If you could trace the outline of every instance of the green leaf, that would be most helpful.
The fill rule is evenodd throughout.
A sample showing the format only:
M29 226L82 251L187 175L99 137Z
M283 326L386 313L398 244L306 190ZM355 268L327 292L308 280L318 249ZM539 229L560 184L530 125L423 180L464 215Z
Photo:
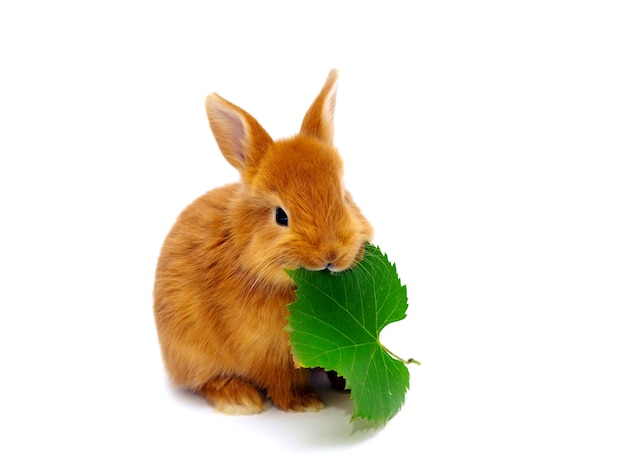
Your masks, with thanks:
M378 247L367 243L363 260L352 269L337 273L326 271L310 271L302 268L288 272L296 285L297 300L289 306L288 329L293 353L297 362L305 367L318 367L335 371L346 379L346 387L350 389L353 402L352 420L363 419L376 425L383 424L394 416L404 403L405 394L409 386L409 373L406 365L414 360L404 361L391 353L380 343L379 334L386 325L405 318L407 306L406 286L402 285L395 267Z

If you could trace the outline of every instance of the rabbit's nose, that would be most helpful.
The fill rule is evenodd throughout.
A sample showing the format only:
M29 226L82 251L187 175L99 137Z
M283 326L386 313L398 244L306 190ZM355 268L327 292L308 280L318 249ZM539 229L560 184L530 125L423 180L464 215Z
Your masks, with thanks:
M342 271L346 267L342 267L341 258L341 254L336 250L330 250L325 253L326 269L332 272Z
M331 267L336 261L338 258L338 251L333 249L325 252L324 257L324 258L327 263L327 268Z

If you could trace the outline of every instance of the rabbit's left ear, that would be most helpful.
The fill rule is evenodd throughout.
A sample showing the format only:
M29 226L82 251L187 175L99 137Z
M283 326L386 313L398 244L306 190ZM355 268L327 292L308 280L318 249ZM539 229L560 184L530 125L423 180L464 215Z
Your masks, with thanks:
M256 119L242 109L213 92L206 99L206 109L211 129L222 153L229 163L233 166L244 176L255 172L262 157L273 142L271 138Z
M334 136L334 114L336 99L338 71L333 68L330 72L325 84L321 91L307 112L303 120L300 133L306 135L316 138L325 143L332 145Z

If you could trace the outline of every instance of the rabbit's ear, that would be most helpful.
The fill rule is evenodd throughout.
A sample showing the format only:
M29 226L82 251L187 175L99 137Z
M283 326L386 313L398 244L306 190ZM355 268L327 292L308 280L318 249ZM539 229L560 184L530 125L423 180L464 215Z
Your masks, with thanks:
M310 136L314 137L330 145L333 145L334 129L334 114L336 98L338 71L334 69L331 70L324 86L304 117L301 128L301 133Z
M206 99L206 110L212 132L222 153L229 163L237 169L240 173L251 172L273 141L256 119L240 108L213 92Z

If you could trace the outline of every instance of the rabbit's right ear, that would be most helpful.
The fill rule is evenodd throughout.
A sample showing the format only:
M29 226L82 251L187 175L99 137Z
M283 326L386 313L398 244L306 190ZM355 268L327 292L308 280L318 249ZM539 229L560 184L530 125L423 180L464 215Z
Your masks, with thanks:
M338 73L337 69L332 69L329 74L323 88L307 112L303 120L301 127L301 133L314 137L329 145L333 145L334 129L334 113L336 100Z
M243 110L215 93L211 93L206 99L206 110L212 132L223 155L231 165L235 167L241 174L245 172L250 173L254 171L259 160L266 151L273 140L261 126L256 119Z

